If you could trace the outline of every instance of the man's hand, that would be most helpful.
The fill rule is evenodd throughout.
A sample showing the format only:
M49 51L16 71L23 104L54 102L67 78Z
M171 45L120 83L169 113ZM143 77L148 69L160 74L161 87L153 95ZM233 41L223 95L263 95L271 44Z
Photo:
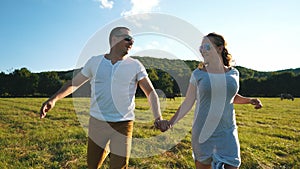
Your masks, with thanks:
M158 129L160 129L161 132L165 132L166 131L170 128L171 128L171 126L168 120L157 120L154 122L154 126Z
M55 101L49 100L47 100L47 101L43 103L41 108L40 111L40 119L44 118L45 117L47 112L51 110L55 105Z

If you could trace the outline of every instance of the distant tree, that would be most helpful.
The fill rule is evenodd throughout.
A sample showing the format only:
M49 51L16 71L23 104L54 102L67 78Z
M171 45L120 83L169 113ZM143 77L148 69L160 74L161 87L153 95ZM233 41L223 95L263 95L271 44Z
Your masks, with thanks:
M300 73L299 75L295 76L290 84L290 86L292 90L293 91L290 91L291 94L296 97L300 97L300 86L299 88L300 84Z
M253 71L253 70L238 66L237 67L237 68L240 74L240 78L243 79L249 79L254 77L255 71Z
M240 88L239 93L246 96L257 96L258 93L260 93L260 80L257 78L252 78L250 79L245 79L240 81Z
M14 70L7 74L0 72L0 97L9 96L31 96L37 94L44 96L52 95L55 91L59 89L65 81L69 80L73 77L73 73L79 72L82 69L78 69L66 71L59 71L36 73L31 73L27 68L23 68ZM291 69L269 72L258 71L239 66L236 66L240 73L240 93L247 96L268 96L272 97L277 96L281 93L291 93L293 96L300 97L300 68L296 69ZM145 57L133 56L145 65L150 79L156 89L159 89L166 93L179 94L184 96L189 83L189 81L192 71L197 68L199 61L193 60L188 60L184 61L179 59L171 59L150 57L148 56ZM90 84L87 83L75 92L78 94L75 96L90 96ZM143 92L138 87L137 96L142 96Z
M191 60L188 60L184 61L187 66L188 64L188 67L192 70L196 69L198 67L199 61Z
M9 82L10 88L10 92L12 96L27 96L32 95L36 92L38 83L38 77L36 74L32 74L27 68L20 68L22 69L17 69L11 74L9 80L11 81Z
M293 79L295 76L296 75L292 72L284 72L280 73L275 73L267 79L268 88L266 88L268 91L268 96L277 96L281 93L290 93L294 91L292 84Z
M10 95L9 88L9 83L8 85L9 80L8 75L3 72L0 72L0 96L8 96Z
M158 85L159 84L158 88L165 92L165 93L169 93L173 94L173 89L174 83L173 85L173 80L170 75L171 74L169 74L165 72L161 72L160 78L159 81Z
M38 90L38 92L39 94L48 96L51 95L57 91L62 85L63 81L61 80L60 79L57 72L41 72L43 73L39 73Z
M157 72L155 68L150 68L148 69L147 70L148 76L152 82L160 80L159 79Z

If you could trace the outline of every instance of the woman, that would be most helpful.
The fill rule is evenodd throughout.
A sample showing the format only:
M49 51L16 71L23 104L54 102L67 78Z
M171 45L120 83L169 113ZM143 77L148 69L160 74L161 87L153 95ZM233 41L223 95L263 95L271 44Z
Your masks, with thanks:
M239 74L238 70L231 66L232 58L225 47L226 45L224 38L222 36L215 33L211 33L203 38L202 43L200 47L200 51L204 59L204 63L200 63L198 68L192 72L189 86L186 94L186 98L172 118L168 121L164 120L160 121L155 124L162 131L166 131L187 114L193 106L197 99L192 130L192 142L193 154L195 161L196 169L217 168L236 169L241 165L240 153L240 149L238 137L233 104L253 104L257 110L263 106L258 98L252 98L244 97L238 94L239 86Z

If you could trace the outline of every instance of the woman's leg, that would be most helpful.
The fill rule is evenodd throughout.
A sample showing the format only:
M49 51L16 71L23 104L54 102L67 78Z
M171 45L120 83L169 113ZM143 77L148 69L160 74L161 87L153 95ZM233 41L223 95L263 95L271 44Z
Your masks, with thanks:
M238 169L238 167L231 166L231 165L226 164L224 165L225 169Z
M209 164L203 164L198 161L195 161L196 169L211 169L211 165Z

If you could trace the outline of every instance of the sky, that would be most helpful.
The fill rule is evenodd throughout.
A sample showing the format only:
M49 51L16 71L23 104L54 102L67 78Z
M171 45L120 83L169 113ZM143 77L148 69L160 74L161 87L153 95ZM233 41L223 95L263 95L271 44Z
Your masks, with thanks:
M213 32L223 35L227 43L227 48L234 58L236 65L260 71L273 71L300 67L298 50L300 43L300 0L253 0L249 1L243 0L190 0L186 1L182 0L0 0L0 7L0 55L1 59L0 66L0 72L10 73L14 70L25 67L32 72L55 71L66 71L81 66L78 62L84 62L80 58L87 45L96 33L110 25L129 16L147 13L156 13L176 18L185 22L190 27L194 27L204 35ZM130 54L134 55L138 54L143 55L143 51L158 50L183 60L201 60L200 53L193 53L187 44L175 38L157 33L148 34L145 32L139 35L133 33L135 42ZM178 26L184 36L191 33ZM100 40L108 45L108 38L104 35ZM153 26L161 23L147 23ZM202 39L199 36L199 47ZM168 20L161 24L168 24Z

